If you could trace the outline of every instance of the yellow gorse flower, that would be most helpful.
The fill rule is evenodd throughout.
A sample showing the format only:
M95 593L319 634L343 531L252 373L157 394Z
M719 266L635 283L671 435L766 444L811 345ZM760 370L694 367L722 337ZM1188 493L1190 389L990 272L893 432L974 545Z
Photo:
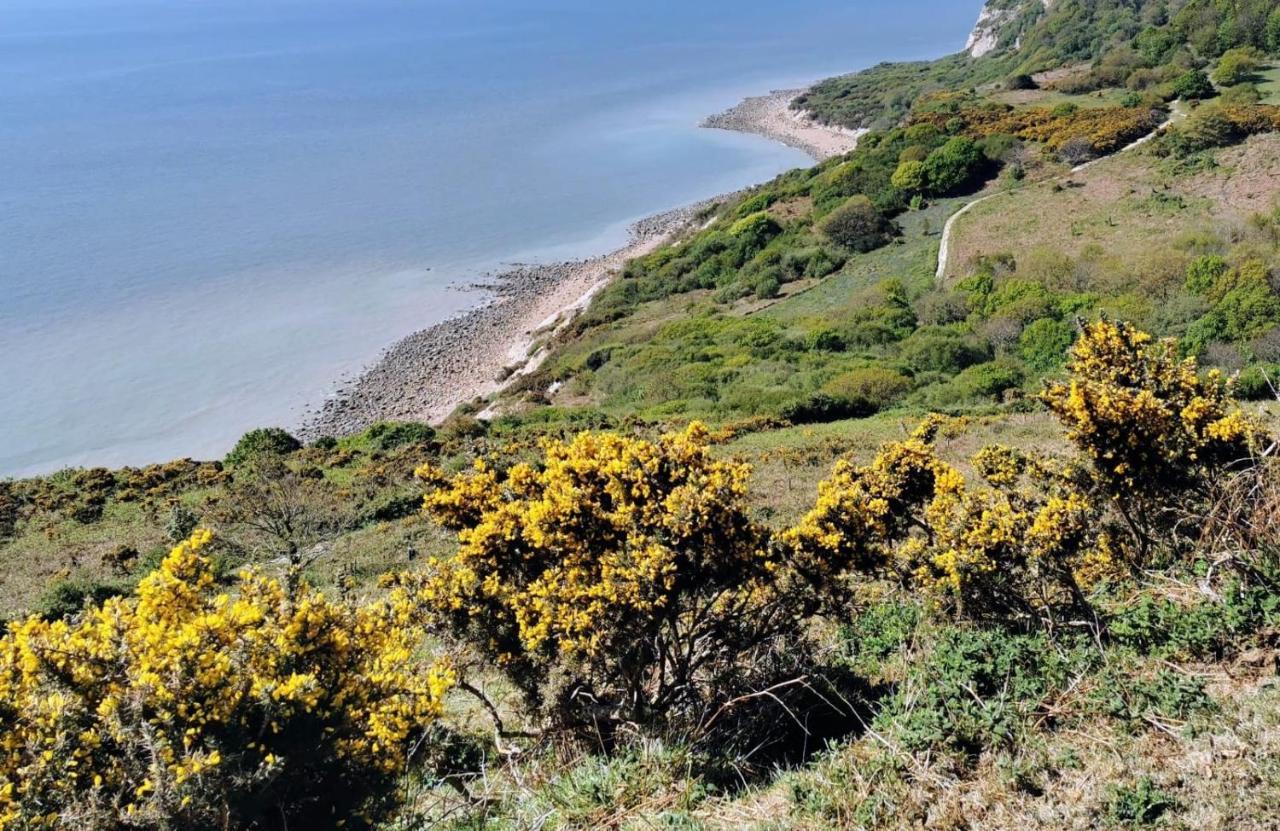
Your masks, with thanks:
M402 593L364 607L334 603L306 588L289 597L279 582L253 571L241 574L233 593L218 593L211 564L203 554L213 536L199 530L170 553L158 570L142 580L134 597L112 599L74 621L29 620L13 624L0 642L0 829L55 827L59 806L98 804L101 811L127 813L135 824L200 826L222 800L234 801L237 787L249 791L286 780L292 764L306 779L308 766L321 760L387 776L403 768L408 741L438 718L454 674L447 664L425 669L413 659L418 647L409 600Z

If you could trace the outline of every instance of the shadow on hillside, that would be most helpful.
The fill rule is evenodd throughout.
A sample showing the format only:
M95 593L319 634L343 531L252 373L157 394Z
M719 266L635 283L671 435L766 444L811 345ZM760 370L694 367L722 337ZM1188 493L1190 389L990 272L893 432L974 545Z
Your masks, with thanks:
M696 745L705 766L697 772L706 782L729 793L768 782L780 772L806 764L814 755L824 751L833 742L861 736L874 716L880 701L894 692L892 684L872 684L846 667L821 667L803 678L789 680L740 700Z

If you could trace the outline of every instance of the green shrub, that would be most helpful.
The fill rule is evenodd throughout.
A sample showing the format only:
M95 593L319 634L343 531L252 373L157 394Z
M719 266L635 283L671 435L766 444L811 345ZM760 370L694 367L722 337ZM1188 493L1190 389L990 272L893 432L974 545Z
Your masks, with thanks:
M927 183L926 167L923 161L902 161L891 178L891 185L904 193L917 194L925 190Z
M841 352L845 350L846 346L844 339L838 332L827 328L819 328L809 333L805 339L806 350L813 352Z
M1067 323L1049 318L1042 318L1031 323L1023 331L1019 339L1019 355L1034 371L1045 372L1058 368L1064 363L1066 355L1075 338L1074 329Z
M271 427L252 430L243 436L225 458L225 463L232 466L241 464L258 455L287 455L302 448L302 443L283 429Z
M1213 74L1212 81L1223 86L1232 86L1243 83L1249 80L1258 67L1257 59L1251 50L1238 48L1226 51L1221 58L1218 65Z
M37 613L47 620L56 620L73 617L82 611L87 605L99 605L110 598L122 596L128 593L130 587L119 582L106 582L80 578L57 581L46 590L37 604Z
M907 365L919 372L931 371L955 375L967 367L985 361L990 353L970 338L952 330L939 327L925 327L918 330L903 342L900 355Z
M1034 90L1040 88L1032 76L1026 73L1016 73L1008 78L1005 82L1005 88L1009 90Z
M897 403L911 391L914 385L912 380L891 369L883 367L863 367L846 372L828 381L822 388L822 392L837 400L849 402L852 408L875 412L885 409Z
M863 253L880 247L891 241L894 227L866 196L858 195L850 198L822 221L820 229L825 236L836 244L853 251Z
M980 147L971 139L957 135L940 148L932 152L923 164L929 192L936 195L945 195L965 188L981 175L986 167L987 161Z
M430 425L419 422L378 422L367 429L364 434L371 446L376 450L387 451L411 444L423 444L431 442L435 436L435 431Z
M771 274L765 274L757 279L753 286L753 293L759 299L770 299L778 297L781 292L781 284L775 275Z
M1216 89L1207 75L1202 70L1194 69L1186 72L1174 82L1173 91L1176 97L1189 100L1201 100L1211 98L1216 94Z
M1268 364L1262 365L1256 364L1245 368L1236 379L1235 393L1238 398L1250 401L1273 400L1277 397L1276 388L1280 383L1280 364Z
M961 372L952 383L958 391L966 395L977 397L986 397L997 396L1005 391L1020 386L1025 379L1025 373L1020 365L1012 362L1002 360L969 367Z
M792 402L783 407L779 413L780 417L795 425L827 423L846 419L863 417L874 414L877 409L866 402L840 398L824 393L817 393L806 398Z
M1202 295L1208 293L1222 276L1228 271L1228 263L1219 255L1202 255L1193 260L1187 267L1185 287L1190 293Z

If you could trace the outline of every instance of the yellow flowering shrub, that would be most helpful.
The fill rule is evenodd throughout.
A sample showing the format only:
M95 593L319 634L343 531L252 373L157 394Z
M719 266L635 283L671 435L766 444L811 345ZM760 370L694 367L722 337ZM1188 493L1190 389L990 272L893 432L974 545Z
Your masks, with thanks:
M659 719L685 707L695 718L732 691L732 679L755 648L795 629L803 594L786 592L785 566L766 529L751 520L745 499L750 466L713 457L707 429L698 423L654 442L608 433L582 433L569 442L547 441L540 465L518 464L503 472L481 461L468 473L452 476L429 466L419 472L429 486L424 511L458 535L459 547L454 557L432 561L422 575L409 582L440 630L502 667L532 703L562 722Z
M938 597L949 598L961 613L1042 616L1061 606L1085 606L1085 592L1100 580L1113 575L1101 512L1095 503L1065 480L1044 475L1043 468L1035 472L1030 488L1017 488L1018 478L1003 478L996 486L972 488L958 479L939 489L925 509L922 524L927 533L927 545L916 544L914 582ZM1000 447L980 452L979 459L1010 458L1012 452Z
M1174 340L1157 340L1129 325L1104 319L1085 326L1069 357L1067 380L1048 384L1041 398L1068 429L1068 437L1093 463L1095 477L1145 544L1145 537L1162 525L1161 514L1169 508L1185 506L1189 494L1230 468L1248 465L1263 436L1260 426L1240 409L1230 396L1230 385L1215 369L1200 375L1195 358L1179 359Z
M1230 399L1228 382L1215 369L1201 376L1194 358L1179 359L1174 340L1159 341L1127 324L1102 320L1086 325L1068 360L1069 381L1049 384L1041 397L1068 429L1070 440L1088 455L1107 484L1118 489L1168 488L1188 484L1197 472L1247 460L1260 437L1260 428Z
M872 572L893 567L894 546L918 524L918 514L937 492L940 482L955 482L960 473L936 457L933 444L944 421L938 416L927 419L906 441L888 444L870 464L861 467L843 459L837 462L830 477L819 485L817 505L793 528L784 533L784 540L793 550L798 565L809 575L833 576L847 571Z
M232 828L331 827L341 817L349 828L371 823L388 803L394 777L406 767L411 746L438 717L454 675L448 665L421 666L411 606L403 594L362 606L332 602L303 586L291 595L275 580L251 571L241 575L234 593L220 593L204 551L212 537L199 530L140 584L134 597L112 599L72 620L14 622L0 642L0 829Z
M984 448L972 461L984 483L974 488L957 469L936 457L935 438L944 420L932 416L907 440L886 445L871 463L861 466L839 461L830 477L820 485L817 506L782 538L793 549L797 564L808 573L824 569L835 575L846 570L867 574L896 574L902 582L952 605L962 614L1041 615L1061 604L1083 604L1085 589L1097 582L1104 570L1099 548L1100 512L1072 482L1069 473L1021 451L1000 447Z

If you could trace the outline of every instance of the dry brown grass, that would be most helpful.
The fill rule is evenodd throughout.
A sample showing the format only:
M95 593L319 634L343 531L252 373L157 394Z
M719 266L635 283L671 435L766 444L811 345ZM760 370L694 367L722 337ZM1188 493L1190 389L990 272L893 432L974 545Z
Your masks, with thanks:
M1008 251L1019 255L1040 249L1077 257L1087 248L1101 251L1118 263L1139 264L1166 251L1171 243L1188 234L1221 231L1230 239L1233 227L1253 214L1271 210L1280 196L1280 134L1253 137L1240 146L1221 151L1217 168L1192 175L1173 176L1161 170L1158 158L1136 152L1104 160L1070 177L1066 182L1037 183L983 203L958 220L951 245L949 273L963 275L967 264L979 257Z

